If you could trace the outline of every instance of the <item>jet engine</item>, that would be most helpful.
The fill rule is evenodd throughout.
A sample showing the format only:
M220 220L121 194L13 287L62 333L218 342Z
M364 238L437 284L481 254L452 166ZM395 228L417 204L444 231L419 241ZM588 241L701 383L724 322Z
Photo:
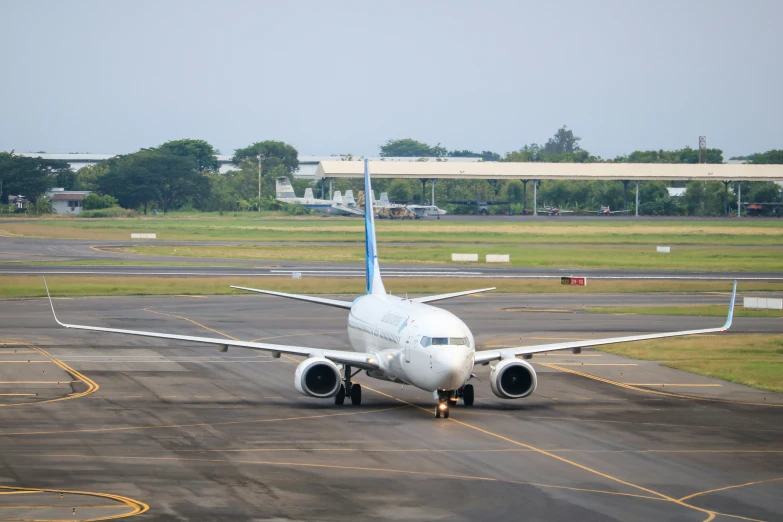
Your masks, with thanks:
M337 365L328 359L321 357L312 357L305 360L297 367L294 378L296 390L304 395L319 398L327 398L335 396L338 392L342 383L340 371Z
M492 368L490 375L490 383L492 391L497 397L505 399L518 399L526 397L532 394L535 390L537 386L537 377L534 368L528 363L524 361L516 359L504 359Z

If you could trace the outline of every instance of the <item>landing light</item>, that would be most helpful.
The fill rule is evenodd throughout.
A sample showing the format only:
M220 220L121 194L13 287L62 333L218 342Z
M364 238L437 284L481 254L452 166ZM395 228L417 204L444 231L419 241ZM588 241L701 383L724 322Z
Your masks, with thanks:
M446 410L448 406L445 402L439 405L439 408L442 410Z

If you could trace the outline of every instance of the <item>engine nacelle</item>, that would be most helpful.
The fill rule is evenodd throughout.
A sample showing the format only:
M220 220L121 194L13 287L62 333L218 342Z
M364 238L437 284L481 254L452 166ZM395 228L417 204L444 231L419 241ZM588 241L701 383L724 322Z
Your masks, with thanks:
M297 367L294 378L296 390L304 395L319 398L327 398L335 396L338 392L342 383L340 371L337 365L328 359L321 357L312 357L305 360Z
M526 397L532 394L535 390L537 386L537 377L534 368L528 363L522 360L514 359L504 359L492 368L490 375L490 383L492 391L497 397L505 399L518 399Z

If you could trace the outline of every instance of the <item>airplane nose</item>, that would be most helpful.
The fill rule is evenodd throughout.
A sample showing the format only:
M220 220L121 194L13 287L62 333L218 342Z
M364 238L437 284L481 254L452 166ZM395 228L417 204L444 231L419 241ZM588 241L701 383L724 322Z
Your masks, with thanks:
M440 354L433 362L432 368L439 382L438 389L455 389L463 385L469 376L470 370L470 358L468 353L463 353L457 350Z

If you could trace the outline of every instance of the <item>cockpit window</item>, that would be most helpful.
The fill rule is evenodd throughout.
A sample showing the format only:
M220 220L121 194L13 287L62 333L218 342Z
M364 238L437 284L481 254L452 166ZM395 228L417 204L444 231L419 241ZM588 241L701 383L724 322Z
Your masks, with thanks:
M469 337L438 338L433 338L425 336L421 338L421 344L424 348L432 345L436 346L453 345L458 345L462 346L469 345Z

